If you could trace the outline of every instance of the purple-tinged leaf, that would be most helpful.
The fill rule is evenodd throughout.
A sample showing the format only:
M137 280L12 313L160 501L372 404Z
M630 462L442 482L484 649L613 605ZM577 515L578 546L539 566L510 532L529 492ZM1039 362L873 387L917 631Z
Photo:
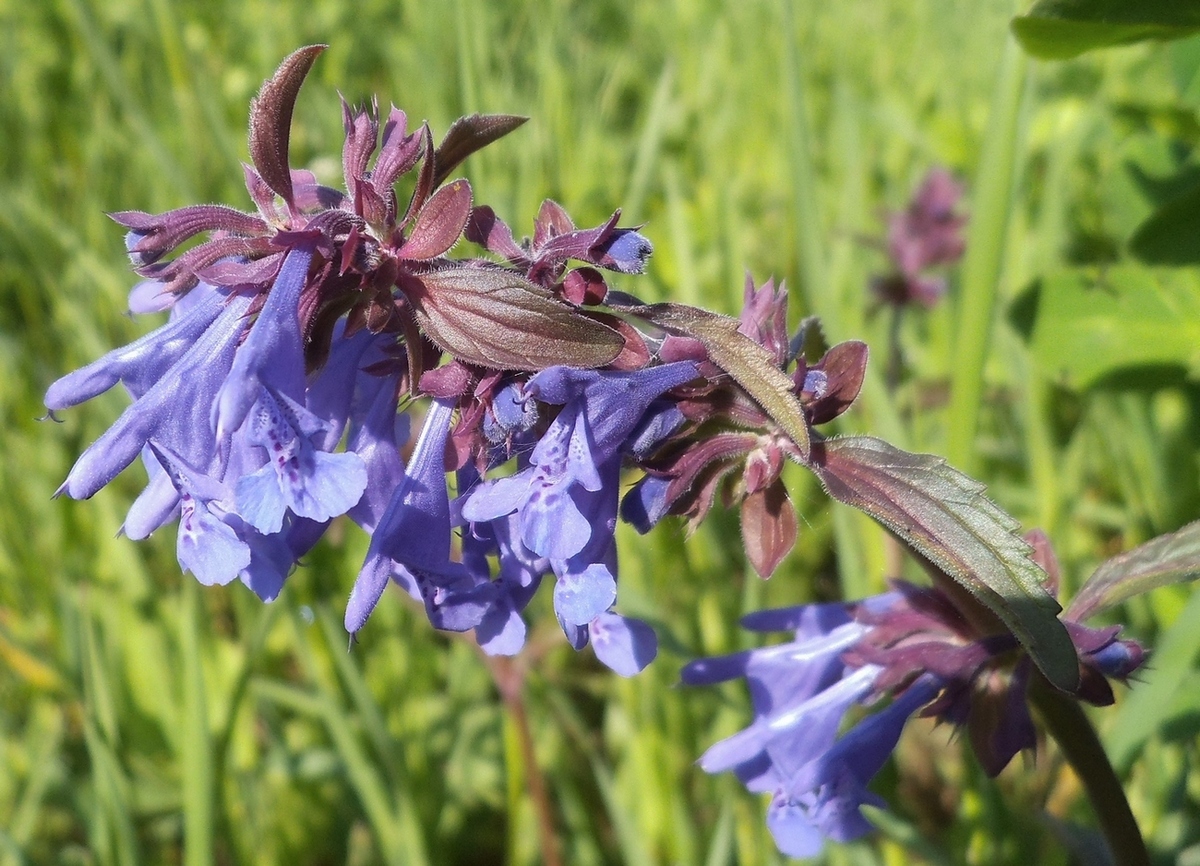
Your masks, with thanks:
M490 206L485 205L473 208L465 232L466 238L472 242L482 246L494 254L504 257L514 264L528 261L527 253L515 242L510 227L497 217Z
M756 493L776 483L780 477L785 459L784 451L777 442L759 440L747 456L742 477L742 484L747 495Z
M344 207L348 197L340 190L319 183L311 172L303 170L293 170L291 173L295 208L303 212Z
M422 125L421 129L418 134L422 144L422 151L424 157L403 223L407 224L421 209L435 187L434 181L435 163L432 134L427 123Z
M448 363L422 374L419 382L420 392L436 399L449 399L462 397L476 380L472 370L463 363L453 360Z
M416 163L421 151L421 136L417 134L407 135L407 118L405 112L393 106L383 129L382 142L370 180L381 195L389 191L398 178L409 171Z
M755 447L758 438L754 433L716 433L701 440L693 447L684 450L667 466L659 467L664 474L660 477L647 477L638 487L650 486L635 497L628 497L623 516L641 533L646 533L666 513L687 515L694 529L710 509L718 488L739 464L739 459Z
M586 311L586 317L607 326L620 335L624 342L622 351L607 365L614 369L630 371L641 370L651 362L652 354L642 334L628 322L618 317L593 310Z
M1200 577L1200 521L1188 524L1176 532L1160 536L1104 562L1084 583L1071 603L1065 616L1074 621L1081 622L1134 596L1162 586L1194 580Z
M1078 656L1066 630L1056 617L1060 607L1044 588L1045 573L1030 559L1031 547L1017 534L1019 523L984 496L984 486L949 466L943 458L906 452L875 438L852 436L814 444L811 465L831 497L867 513L962 586L1003 621L1052 684L1066 692L1074 692L1079 682Z
M768 579L794 545L798 535L798 523L794 507L782 482L777 481L764 489L752 493L745 498L741 511L741 525L744 547L751 564L760 577Z
M1049 593L1057 599L1061 572L1060 566L1049 539L1041 529L1034 529L1025 533L1024 538L1034 548L1030 558L1046 572L1047 577L1044 585Z
M222 231L236 235L255 236L266 232L267 226L259 216L245 213L226 206L209 204L188 206L158 215L153 215L137 211L114 212L109 215L115 222L131 230L128 250L136 265L150 264L189 238L201 232Z
M776 289L773 279L769 279L760 287L756 289L751 275L747 272L745 285L743 308L739 318L739 331L772 353L779 367L783 368L788 361L789 341L787 330L787 289L782 283Z
M285 257L285 253L277 253L249 261L233 259L222 259L206 267L195 270L195 275L206 282L219 286L262 286L272 281L277 274Z
M353 188L355 209L369 223L373 225L383 225L389 216L389 202L377 192L376 188L367 181L357 180Z
M279 213L275 203L275 193L252 166L242 163L246 187L260 214L265 221L274 224L279 220Z
M824 382L822 390L806 408L812 424L826 423L844 413L856 399L862 387L868 359L868 346L860 341L848 341L833 346L809 372L819 371L823 374Z
M418 214L409 236L397 253L400 258L414 260L425 260L435 258L447 252L460 238L471 214L472 192L470 185L466 180L459 180L438 190L426 203Z
M711 360L734 380L793 441L804 460L808 460L811 448L809 427L800 403L793 392L793 382L775 363L771 353L740 332L738 320L692 307L670 303L631 307L631 312L661 326L698 339L704 346Z
M264 237L249 238L233 237L219 237L193 247L173 260L137 268L136 272L143 276L165 282L164 290L177 293L183 292L193 287L199 277L199 273L215 263L228 258L257 258L272 251L271 239Z
M554 298L550 292L513 273L499 269L460 267L404 278L402 284L422 332L436 345L459 360L492 369L534 371L559 364L583 368L597 368L606 365L620 353L624 342L617 333Z
M289 208L293 206L293 188L288 156L291 120L295 102L302 84L316 58L328 46L312 45L299 49L284 59L272 77L265 82L251 104L249 130L249 149L252 161L261 179L288 204Z
M377 105L374 112L362 111L355 113L343 97L342 101L343 121L345 136L343 151L343 171L346 190L353 190L358 182L362 181L369 160L377 145L378 137Z
M533 245L539 248L548 243L551 239L571 233L575 230L575 225L563 207L551 199L545 199L540 206L535 222Z
M564 277L562 292L563 296L572 303L579 306L593 306L601 304L608 291L608 287L602 275L592 267L582 267L571 271Z
M524 116L475 114L455 120L437 149L435 158L436 172L433 182L433 188L440 186L454 169L470 155L514 130L526 122L528 118Z
M620 210L616 211L603 225L588 229L575 229L565 211L556 202L545 200L535 224L534 246L539 261L547 265L556 265L572 258L616 269L604 248L625 233L638 234L628 229L617 229L616 224L620 216Z

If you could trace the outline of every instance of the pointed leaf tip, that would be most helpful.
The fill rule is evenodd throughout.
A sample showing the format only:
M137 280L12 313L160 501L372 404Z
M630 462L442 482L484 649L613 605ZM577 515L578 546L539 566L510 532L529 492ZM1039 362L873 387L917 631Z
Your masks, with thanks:
M485 115L475 114L455 120L435 152L436 173L433 184L435 188L441 184L457 166L473 153L513 131L527 121L528 117L513 115Z
M317 56L326 49L326 45L318 44L300 48L285 58L270 79L266 80L251 103L249 125L249 150L253 164L263 181L288 204L289 208L293 207L293 190L288 157L290 128L294 106L300 89Z
M1159 536L1141 545L1102 563L1084 583L1072 601L1065 616L1070 620L1081 622L1134 596L1162 586L1200 579L1200 520L1189 524L1175 532Z

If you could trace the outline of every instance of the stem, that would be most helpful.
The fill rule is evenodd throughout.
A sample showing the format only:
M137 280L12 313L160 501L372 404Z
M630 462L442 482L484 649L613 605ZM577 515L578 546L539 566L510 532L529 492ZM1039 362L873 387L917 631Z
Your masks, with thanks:
M1029 695L1041 718L1077 775L1083 783L1117 866L1149 866L1150 860L1146 846L1121 784L1092 725L1078 702L1053 688L1038 674L1030 684Z
M533 739L523 698L525 675L524 668L517 663L503 657L486 657L486 662L502 699L516 728L521 756L529 791L536 811L541 859L544 866L563 866L555 826L553 811L544 779L536 760Z
M902 379L904 370L904 354L901 342L901 329L903 314L903 306L899 304L892 306L890 313L888 340L888 363L885 382L889 397L894 398Z

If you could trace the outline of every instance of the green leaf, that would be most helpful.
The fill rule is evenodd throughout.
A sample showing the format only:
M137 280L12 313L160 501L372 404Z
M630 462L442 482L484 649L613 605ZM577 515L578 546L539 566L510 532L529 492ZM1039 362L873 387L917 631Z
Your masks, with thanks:
M1085 582L1069 607L1067 617L1077 621L1082 621L1135 595L1166 585L1194 580L1200 576L1200 521L1189 524L1176 532L1157 537L1133 549L1104 562Z
M1200 4L1185 0L1037 0L1028 13L1013 20L1012 29L1026 51L1037 57L1045 59L1067 59L1093 49L1126 44L1151 39L1179 39L1200 31Z
M1178 270L1150 270L1132 266L1098 270L1068 270L1049 276L1041 283L1031 348L1036 362L1049 376L1064 376L1073 387L1085 388L1122 369L1138 367L1173 366L1195 368L1200 358L1200 283L1193 272Z
M662 327L689 335L701 342L711 361L724 371L756 401L766 414L789 435L806 460L810 451L809 428L791 378L779 369L774 358L767 350L739 332L737 319L683 305L667 303L627 308L632 312Z
M1044 587L1045 573L1028 557L1032 549L1019 535L1020 524L984 495L984 486L955 469L938 456L908 453L874 437L848 436L814 444L812 465L830 496L870 515L962 586L1004 622L1052 684L1070 693L1078 686L1078 661L1074 645L1056 615L1061 608Z
M1196 186L1164 204L1139 226L1130 241L1130 251L1144 263L1162 265L1191 265L1200 264L1200 186Z
M1125 696L1105 733L1105 744L1113 766L1124 772L1137 757L1145 741L1160 731L1176 709L1179 695L1195 669L1193 663L1200 651L1200 630L1195 626L1200 614L1200 593L1194 593L1180 612L1175 622L1157 637L1151 664L1138 676L1140 683Z

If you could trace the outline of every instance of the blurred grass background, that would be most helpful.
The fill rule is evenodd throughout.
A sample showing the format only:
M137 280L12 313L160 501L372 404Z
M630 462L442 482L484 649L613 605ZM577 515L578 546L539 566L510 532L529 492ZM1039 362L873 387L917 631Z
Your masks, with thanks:
M904 322L910 379L890 398L879 370L843 429L868 430L915 450L950 453L1027 525L1042 525L1058 545L1068 593L1101 559L1190 520L1199 512L1200 395L1186 375L1078 388L1028 351L1021 310L1037 277L1068 264L1103 269L1125 258L1124 241L1156 202L1146 178L1194 167L1200 102L1186 48L1133 47L1057 65L1031 65L1006 47L1009 0L848 0L835 4L514 0L276 4L153 0L0 0L0 788L0 863L530 864L540 857L517 728L471 641L432 633L420 611L392 593L349 655L339 619L366 542L352 525L338 526L268 607L240 586L203 590L178 572L171 529L140 545L115 536L140 481L132 470L86 504L50 499L74 458L124 407L111 393L51 424L36 421L49 382L153 326L121 314L132 278L110 210L160 211L201 200L250 207L241 180L247 102L283 56L304 43L329 42L298 102L292 163L338 179L342 128L336 99L392 101L442 134L455 116L476 111L529 114L531 123L465 165L477 196L523 232L545 196L562 202L582 226L599 223L617 206L657 244L649 275L620 285L651 300L678 299L736 313L745 272L789 280L794 315L821 314L829 341L862 337L884 359L888 317L868 315L867 278L886 263L863 238L880 234L882 211L901 207L930 165L946 165L971 188L972 249L948 304ZM752 577L740 549L736 514L717 514L689 541L676 523L645 539L623 534L621 610L655 622L664 652L644 675L624 681L567 648L543 603L524 658L525 704L567 864L768 864L781 862L762 823L766 804L691 765L707 745L745 724L748 706L740 687L698 692L675 687L683 660L750 646L736 619L748 609L878 591L890 568L882 533L862 517L829 507L813 479L798 471L789 480L804 521L799 547L769 584ZM1089 862L1092 814L1052 744L987 781L949 731L916 722L876 787L894 805L881 835L825 854L828 864L960 863ZM1160 862L1200 863L1196 601L1177 588L1129 604L1125 621L1160 649L1144 683L1097 719Z

